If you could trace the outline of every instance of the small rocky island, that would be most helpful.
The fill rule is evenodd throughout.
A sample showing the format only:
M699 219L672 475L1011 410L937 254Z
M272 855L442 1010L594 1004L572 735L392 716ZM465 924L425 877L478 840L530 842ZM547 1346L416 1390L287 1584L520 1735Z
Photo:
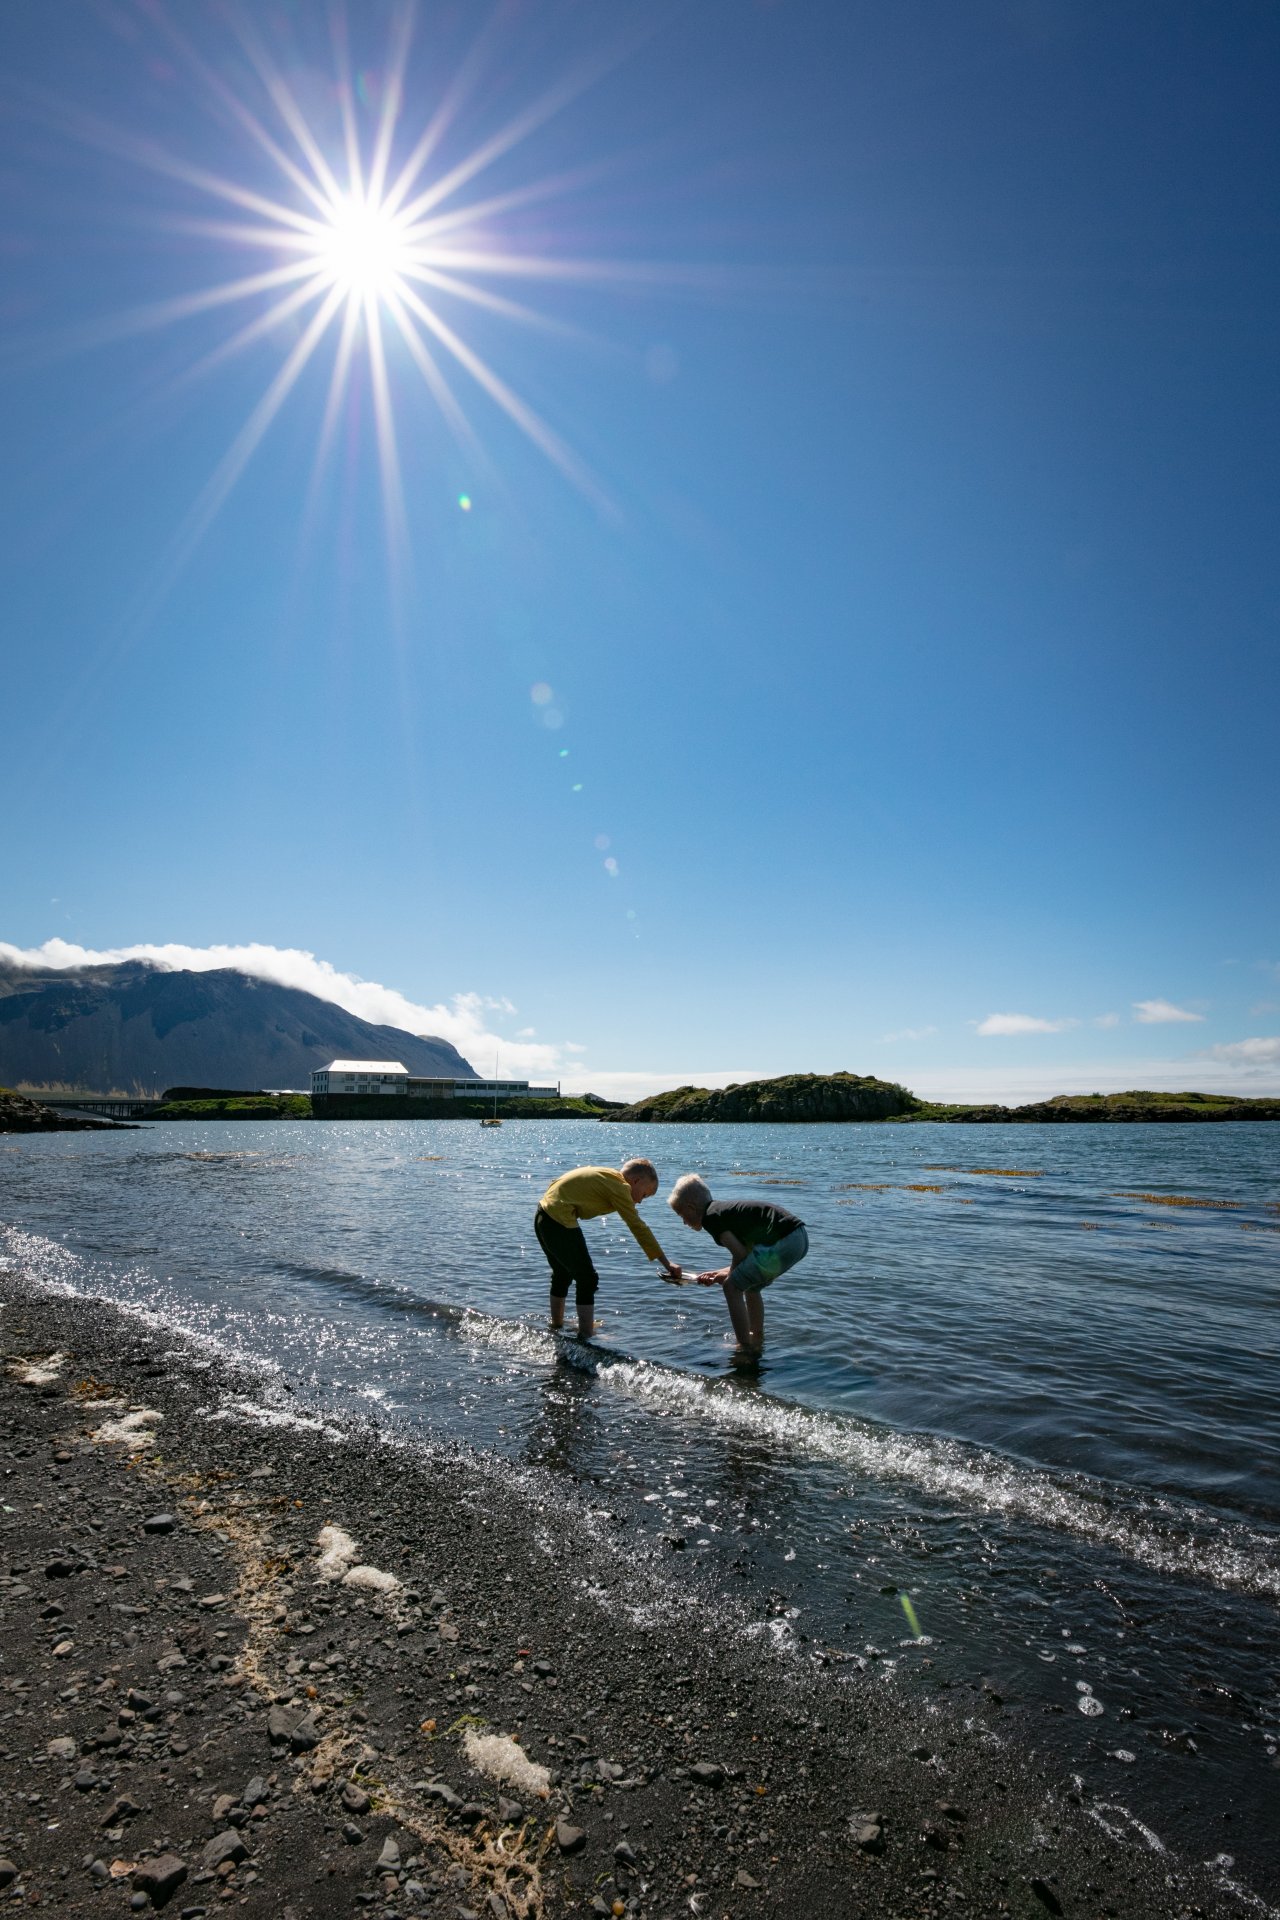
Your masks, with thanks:
M924 1104L901 1085L847 1072L828 1074L797 1074L735 1084L719 1090L686 1086L646 1098L630 1106L601 1114L601 1120L640 1122L794 1122L873 1121L913 1116Z

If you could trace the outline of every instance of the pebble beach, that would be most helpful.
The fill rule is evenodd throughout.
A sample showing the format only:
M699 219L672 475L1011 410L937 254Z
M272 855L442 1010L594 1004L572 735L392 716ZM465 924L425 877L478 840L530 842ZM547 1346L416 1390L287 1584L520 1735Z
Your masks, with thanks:
M583 1487L510 1475L501 1459L453 1443L399 1448L353 1421L282 1414L243 1365L102 1301L51 1292L12 1272L0 1275L0 1467L0 1901L80 1915L167 1908L189 1920L229 1907L290 1920L362 1912L499 1919L541 1914L902 1916L952 1914L1184 1916L1258 1912L1257 1902L1149 1839L1002 1723L998 1696L905 1700L834 1647L777 1648L688 1555L662 1553Z

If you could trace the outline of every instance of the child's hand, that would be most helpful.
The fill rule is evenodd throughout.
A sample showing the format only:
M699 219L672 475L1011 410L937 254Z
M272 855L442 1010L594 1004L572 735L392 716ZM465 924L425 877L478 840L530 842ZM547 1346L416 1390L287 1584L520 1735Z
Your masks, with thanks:
M695 1276L697 1283L701 1285L709 1285L720 1284L727 1277L728 1269L722 1270L713 1270L701 1272Z

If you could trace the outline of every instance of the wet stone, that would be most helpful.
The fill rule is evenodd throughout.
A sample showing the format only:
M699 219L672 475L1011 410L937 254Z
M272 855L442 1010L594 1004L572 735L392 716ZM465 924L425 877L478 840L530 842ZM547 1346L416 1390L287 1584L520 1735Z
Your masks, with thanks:
M562 1854L575 1854L582 1850L586 1842L585 1831L564 1820L558 1820L555 1829L555 1836L557 1845Z
M341 1836L347 1844L353 1846L361 1844L365 1837L363 1830L353 1822L349 1821L343 1824L341 1828Z
M136 1896L142 1894L156 1907L163 1906L187 1877L186 1863L176 1854L168 1853L143 1864L132 1877Z
M712 1788L718 1788L724 1784L725 1776L725 1768L715 1763L697 1762L689 1770L689 1777L696 1784Z
M355 1783L348 1783L343 1788L341 1795L341 1805L349 1812L356 1815L366 1813L371 1805L369 1795Z
M173 1532L177 1525L177 1517L170 1513L161 1513L149 1517L142 1523L144 1533L151 1535L167 1535Z
M217 1871L226 1861L236 1866L247 1857L248 1848L236 1828L229 1828L208 1842L203 1851L202 1864L206 1870Z

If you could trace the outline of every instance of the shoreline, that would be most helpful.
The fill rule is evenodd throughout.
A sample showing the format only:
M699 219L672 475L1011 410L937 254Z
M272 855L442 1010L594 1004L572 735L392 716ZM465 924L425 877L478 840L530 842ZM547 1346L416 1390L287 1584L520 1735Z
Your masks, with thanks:
M1194 1864L1181 1865L1136 1823L1056 1772L987 1708L980 1726L946 1701L914 1700L830 1649L775 1647L751 1601L729 1600L689 1556L661 1556L592 1490L459 1448L410 1445L355 1425L290 1413L288 1388L102 1301L46 1292L12 1272L0 1274L4 1492L0 1541L0 1858L16 1870L4 1891L75 1913L127 1909L166 1855L175 1914L233 1905L299 1920L357 1910L484 1917L618 1912L655 1920L692 1912L710 1916L1011 1914L1224 1915L1259 1909ZM330 1535L327 1582L318 1534L340 1528L352 1552ZM488 1734L513 1737L520 1750L474 1746ZM510 1764L505 1781L484 1774L485 1755Z

